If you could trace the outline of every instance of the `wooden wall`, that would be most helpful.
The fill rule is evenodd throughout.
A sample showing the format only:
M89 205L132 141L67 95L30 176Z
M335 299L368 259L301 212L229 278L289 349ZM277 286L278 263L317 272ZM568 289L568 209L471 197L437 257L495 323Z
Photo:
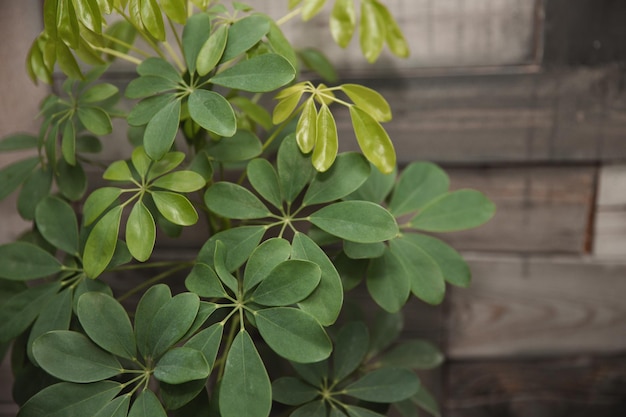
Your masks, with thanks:
M394 119L387 127L397 146L401 164L418 159L437 161L449 170L454 188L472 187L482 190L497 203L498 211L492 222L477 230L443 236L467 255L473 271L473 285L468 289L451 289L443 306L435 308L411 301L407 334L426 336L439 344L448 357L444 367L426 377L431 389L437 393L446 417L626 416L626 154L626 3L612 0L387 0L406 32L413 51L411 59L399 62L386 55L376 67L367 66L359 56L355 41L347 53L329 45L327 38L310 36L295 22L290 30L306 46L324 47L330 56L338 58L344 80L358 81L379 89L392 104ZM33 130L30 116L46 88L33 88L21 74L26 47L41 23L34 6L5 1L0 3L0 32L14 41L0 44L0 86L0 136L15 130ZM11 199L0 206L0 243L10 241L25 226L12 216ZM0 369L0 416L12 416L6 363ZM286 2L282 0L253 1L272 15ZM347 132L350 120L344 117L337 121L342 132ZM325 24L322 16L311 23L314 28ZM344 149L355 146L348 132ZM0 156L0 166L9 162L6 156Z

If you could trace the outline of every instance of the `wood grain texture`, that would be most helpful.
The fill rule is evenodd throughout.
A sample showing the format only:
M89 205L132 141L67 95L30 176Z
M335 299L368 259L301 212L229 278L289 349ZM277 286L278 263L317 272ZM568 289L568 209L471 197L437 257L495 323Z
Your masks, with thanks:
M453 289L447 298L449 315L447 319L447 355L453 359L552 356L581 353L616 353L626 350L626 305L623 298L626 293L626 264L624 260L612 262L573 257L497 257L470 255L469 259L473 274L473 281L470 289Z
M454 362L448 364L445 371L447 397L444 403L445 417L617 417L626 415L626 356L605 357L574 356L550 360Z

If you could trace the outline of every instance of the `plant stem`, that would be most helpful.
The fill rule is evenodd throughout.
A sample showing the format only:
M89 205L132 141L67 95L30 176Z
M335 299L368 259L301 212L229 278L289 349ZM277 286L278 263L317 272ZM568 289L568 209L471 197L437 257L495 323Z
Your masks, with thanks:
M302 8L298 7L293 10L281 18L277 20L276 19L276 23L279 27L280 26L287 22L296 16L301 13Z
M122 301L133 295L138 292L145 288L150 286L170 276L179 271L189 267L194 263L190 262L185 262L176 267L162 273L144 282L125 293L121 296L117 298L117 301Z
M144 51L133 45L125 42L119 39L109 35L104 32L103 31L102 35L104 38L108 40L135 52L147 58L151 56L148 52Z
M184 73L186 71L186 67L182 62L180 58L175 51L171 46L168 41L167 41L162 42L162 43L164 47L180 71Z
M136 58L124 53L117 51L113 49L100 47L93 45L91 45L93 49L112 55L116 57L137 65L141 64L142 62L140 59Z

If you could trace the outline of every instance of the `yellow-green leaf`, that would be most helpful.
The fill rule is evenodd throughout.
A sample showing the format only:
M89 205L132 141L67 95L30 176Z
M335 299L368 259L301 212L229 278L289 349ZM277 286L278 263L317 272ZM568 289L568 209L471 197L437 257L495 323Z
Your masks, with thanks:
M364 56L371 63L375 62L378 58L384 45L385 39L385 24L372 1L363 1L361 5L360 45Z
M293 94L283 97L275 107L273 113L272 122L275 124L279 124L283 122L288 119L295 109L300 101L303 94L303 90L301 88L300 91L295 91Z
M381 125L368 113L355 106L350 106L350 114L355 134L360 147L366 158L383 173L387 174L392 172L395 167L396 161L396 154L392 143L387 133Z
M355 105L369 114L378 122L389 122L392 118L392 112L389 104L381 94L370 88L357 84L345 84L341 86L341 90L352 100Z
M386 6L378 2L374 2L374 6L378 12L384 23L386 29L385 38L387 44L392 53L397 56L402 58L406 58L411 54L406 40L397 22L391 14Z
M356 24L356 16L354 0L336 0L335 4L331 13L330 20L330 31L335 41L341 48L346 48L353 36Z
M165 31L163 19L161 14L161 10L155 0L140 0L140 13L142 24L152 36L159 40L164 41L165 39Z
M317 120L317 110L313 99L309 98L306 102L297 124L296 131L296 139L300 150L304 153L308 153L312 151L316 142Z
M302 19L305 21L309 20L319 13L325 4L327 0L305 0L305 1L302 7L302 13L301 11Z
M323 105L320 110L317 116L316 131L316 141L312 156L312 162L317 171L322 172L326 171L333 163L336 157L338 149L338 137L336 124L333 116L328 106Z

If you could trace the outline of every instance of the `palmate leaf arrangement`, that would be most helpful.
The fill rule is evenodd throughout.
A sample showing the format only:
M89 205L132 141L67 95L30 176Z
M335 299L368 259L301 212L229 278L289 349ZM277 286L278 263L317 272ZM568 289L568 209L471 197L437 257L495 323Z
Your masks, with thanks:
M433 345L423 340L397 341L402 328L401 308L413 296L435 306L443 300L446 284L468 286L471 271L458 252L427 232L445 232L476 227L493 216L494 206L483 194L472 190L450 191L447 174L432 163L416 162L397 172L394 148L382 124L391 120L390 106L377 91L353 83L330 86L300 80L297 68L308 67L335 84L333 69L319 51L293 49L280 28L290 18L312 19L325 6L326 0L288 0L285 18L276 21L244 4L202 0L44 0L44 32L35 40L27 60L32 79L51 82L55 65L68 76L59 95L51 95L42 103L40 135L13 134L0 142L0 151L34 148L37 154L0 170L0 198L19 189L18 210L22 217L33 222L33 229L15 242L0 246L0 341L3 353L11 343L18 416L187 416L264 417L273 412L301 416L378 416L393 408L407 416L415 416L419 407L437 416L437 406L414 372L439 365L443 357ZM330 29L339 46L346 47L357 31L365 58L375 62L385 44L398 57L409 52L396 20L379 0L331 0ZM128 159L107 164L102 177L110 183L102 188L89 188L84 166L103 166L92 156L104 147L99 137L112 132L111 118L126 119L134 149ZM194 259L172 262L151 259L158 232L176 236L183 228L198 223L200 211L206 218L207 240ZM123 91L134 104L128 113L115 107L121 93L115 85L100 80L116 57L135 64L137 75ZM114 294L106 279L112 272L154 267L158 273L124 294ZM338 134L332 108L347 106L360 152L338 153ZM362 284L381 311L368 321L346 311L351 291ZM185 291L159 282L175 274L184 278ZM264 92L276 100L272 115L259 103ZM131 295L143 293L135 308L120 303ZM78 66L77 57L93 69Z

